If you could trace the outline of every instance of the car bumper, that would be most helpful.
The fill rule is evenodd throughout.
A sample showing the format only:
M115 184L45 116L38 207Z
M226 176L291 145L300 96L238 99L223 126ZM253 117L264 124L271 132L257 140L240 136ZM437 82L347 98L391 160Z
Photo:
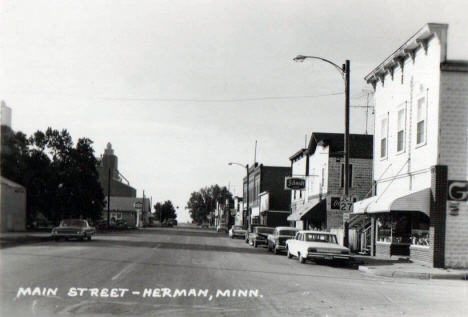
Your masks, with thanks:
M346 261L354 259L349 255L343 254L319 254L309 253L307 257L307 259L312 260L327 260L331 261L335 260Z

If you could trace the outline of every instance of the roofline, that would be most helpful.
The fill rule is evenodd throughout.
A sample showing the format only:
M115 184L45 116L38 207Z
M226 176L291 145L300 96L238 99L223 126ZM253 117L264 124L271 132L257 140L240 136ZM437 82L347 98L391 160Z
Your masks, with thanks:
M307 149L304 148L300 150L293 154L293 155L288 159L292 161L293 160L297 157L304 153L305 152L307 152Z
M441 62L446 61L447 43L447 34L448 24L428 23L385 60L370 73L365 77L366 83L376 82L387 73L387 71L403 61L408 56L414 57L415 50L421 47L427 47L427 42L432 36L436 36L441 41Z

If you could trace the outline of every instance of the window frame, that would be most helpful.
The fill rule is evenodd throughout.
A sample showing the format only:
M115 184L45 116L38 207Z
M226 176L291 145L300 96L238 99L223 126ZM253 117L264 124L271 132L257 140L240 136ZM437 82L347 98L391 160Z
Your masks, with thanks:
M428 108L427 101L427 96L425 95L421 95L417 98L416 111L416 119L415 130L416 128L415 135L416 139L415 141L416 147L420 147L426 145L427 143L427 106ZM422 130L423 136L423 140L419 142L419 124L424 121L424 126ZM422 106L421 108L424 112L421 117L423 117L424 118L420 118L420 106L421 104ZM423 103L420 103L422 99Z
M407 102L405 102L397 108L397 119L396 126L397 128L396 153L399 154L406 152L406 148L407 124ZM402 132L401 149L399 149L400 141L400 132ZM400 121L400 112L402 112L403 111L402 121L401 123ZM400 122L401 126L400 128Z
M389 155L388 151L389 135L388 131L389 127L389 115L388 113L384 115L386 116L381 117L380 122L381 123L380 128L380 137L379 150L380 148L379 158L382 160L388 159L388 155ZM385 154L386 155L382 156L382 151L383 147L382 146L382 141L385 140ZM385 132L385 136L384 138L382 134L383 130ZM383 123L385 120L385 129L383 129L384 124Z

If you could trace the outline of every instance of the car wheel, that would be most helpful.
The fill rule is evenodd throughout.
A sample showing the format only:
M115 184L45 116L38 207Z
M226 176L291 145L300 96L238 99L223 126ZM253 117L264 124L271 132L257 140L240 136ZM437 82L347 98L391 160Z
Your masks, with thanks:
M79 241L84 241L86 235L84 236L79 238Z
M273 250L273 251L275 255L279 254L279 251L276 246L275 246Z
M287 251L287 258L290 259L292 258L292 254L290 252L288 248Z
M92 237L93 236L89 236L87 239L89 240L87 241L91 241Z
M253 245L256 249L258 245L256 241L254 241L253 244Z
M268 244L268 251L271 252L272 250L272 249L269 243Z
M58 242L61 240L58 238L54 238L55 241Z
M299 252L299 261L302 265L303 264L307 261L306 260Z

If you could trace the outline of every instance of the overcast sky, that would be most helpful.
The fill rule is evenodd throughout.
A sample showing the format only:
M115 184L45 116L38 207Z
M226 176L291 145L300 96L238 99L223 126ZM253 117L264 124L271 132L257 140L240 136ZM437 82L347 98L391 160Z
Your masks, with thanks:
M366 110L366 93L372 88L362 79L428 22L448 23L448 59L468 59L467 4L466 0L454 1L270 1L98 1L42 1L0 0L0 97L13 111L13 129L28 134L49 127L68 130L74 138L87 137L93 140L96 157L102 154L107 142L111 142L119 159L119 169L141 197L143 191L156 202L170 200L178 207L179 221L189 219L184 208L192 192L211 185L229 186L234 195L242 196L242 178L246 171L238 166L227 166L230 161L253 165L257 140L257 162L267 165L290 166L289 157L302 148L312 132L344 132L344 85L340 73L327 63L311 60L296 64L292 59L299 54L321 56L341 66L348 58L351 62L351 114L351 133L372 133L373 119L371 114L366 128Z

